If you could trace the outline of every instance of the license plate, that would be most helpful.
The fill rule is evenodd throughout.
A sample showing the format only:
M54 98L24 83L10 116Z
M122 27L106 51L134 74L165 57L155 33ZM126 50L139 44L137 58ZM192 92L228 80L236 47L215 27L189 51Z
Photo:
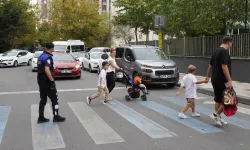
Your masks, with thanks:
M71 70L62 70L61 73L71 73Z
M165 75L160 75L160 78L169 78L171 76Z

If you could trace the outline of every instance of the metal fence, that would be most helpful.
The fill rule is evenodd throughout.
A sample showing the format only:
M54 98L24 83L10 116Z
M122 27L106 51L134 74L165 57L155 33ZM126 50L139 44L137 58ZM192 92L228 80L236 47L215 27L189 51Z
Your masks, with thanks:
M193 56L210 57L215 49L219 47L222 41L223 35L216 35L218 36L213 36L193 37L189 37L178 39L171 39L167 41L165 40L163 43L163 49L168 55L189 56ZM250 58L250 34L239 34L230 36L233 38L233 45L230 51L230 53L231 57L242 58ZM138 44L142 44L153 45L158 46L158 41L142 41L137 43ZM131 43L131 44L135 44L136 43Z

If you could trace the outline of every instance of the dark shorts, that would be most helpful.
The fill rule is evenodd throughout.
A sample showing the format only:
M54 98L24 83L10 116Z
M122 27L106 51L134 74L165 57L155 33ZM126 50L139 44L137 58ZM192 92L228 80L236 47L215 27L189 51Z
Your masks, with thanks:
M214 91L214 101L218 103L222 103L222 99L224 95L223 94L223 93L226 88L225 83L221 83L217 82L214 83L212 82L213 87Z

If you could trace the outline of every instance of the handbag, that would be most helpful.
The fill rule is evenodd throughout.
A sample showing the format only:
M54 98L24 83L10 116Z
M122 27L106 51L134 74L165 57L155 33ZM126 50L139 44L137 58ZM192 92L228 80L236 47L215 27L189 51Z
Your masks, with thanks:
M238 98L237 98L235 90L233 88L229 90L229 89L224 90L224 100L223 101L224 105L237 105L238 103Z

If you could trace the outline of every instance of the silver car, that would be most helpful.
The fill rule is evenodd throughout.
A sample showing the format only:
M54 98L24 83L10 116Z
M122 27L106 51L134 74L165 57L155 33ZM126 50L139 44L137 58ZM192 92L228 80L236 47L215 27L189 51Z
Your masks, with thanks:
M179 81L179 69L176 65L176 63L168 58L163 51L156 47L144 45L127 45L123 46L120 46L116 48L116 61L119 66L124 69L125 72L130 76L134 76L137 72L141 72L142 74L142 80L144 84L167 84L167 85L172 87L176 85Z

